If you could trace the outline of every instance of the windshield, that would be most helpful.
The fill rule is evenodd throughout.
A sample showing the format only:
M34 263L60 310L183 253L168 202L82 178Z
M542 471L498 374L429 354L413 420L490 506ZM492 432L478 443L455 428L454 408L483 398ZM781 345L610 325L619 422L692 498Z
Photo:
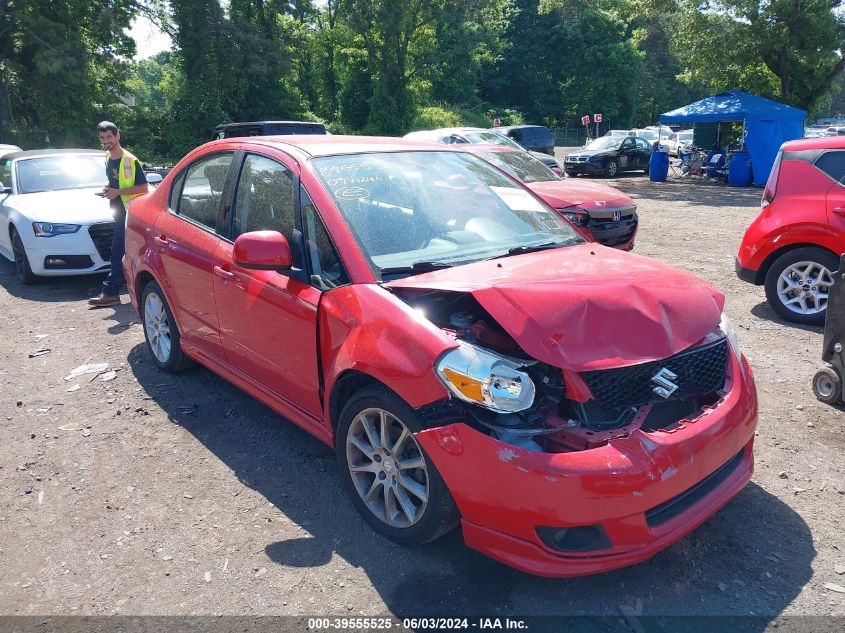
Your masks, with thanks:
M455 152L409 152L324 156L313 161L316 171L379 277L412 274L425 266L436 267L466 263L506 255L513 249L520 247L571 245L583 241L557 213L493 166L470 154Z
M649 130L637 130L637 136L644 139L650 141L655 141L658 137L657 133Z
M529 183L559 180L561 179L540 161L529 154L522 152L486 152L481 155L484 159L511 174L523 182Z
M681 133L679 134L678 135L678 140L682 142L691 142L693 139L693 133Z
M585 149L590 150L615 150L619 148L626 137L601 137L588 144Z
M511 138L497 132L489 131L482 132L465 132L463 135L467 138L470 143L502 145L519 149L524 150L524 148Z
M101 187L107 184L104 156L95 154L85 155L65 154L21 160L17 161L17 176L21 194L70 189Z

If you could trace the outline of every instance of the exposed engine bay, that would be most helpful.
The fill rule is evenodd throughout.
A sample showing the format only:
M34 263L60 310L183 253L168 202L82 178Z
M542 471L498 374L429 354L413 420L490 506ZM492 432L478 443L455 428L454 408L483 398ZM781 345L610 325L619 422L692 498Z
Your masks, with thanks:
M556 453L587 450L605 445L608 441L625 436L638 429L645 432L670 432L699 417L719 402L727 393L728 344L724 336L716 331L691 348L666 359L613 369L576 373L532 359L470 293L402 288L391 291L466 348L486 351L502 359L503 370L490 373L481 394L471 380L456 388L444 379L456 397L420 411L435 427L460 420L506 443L528 450ZM495 397L501 393L518 399L520 392L524 398L533 397L529 407L511 411ZM464 361L470 368L478 364L474 356ZM446 376L450 377L450 367L445 367Z

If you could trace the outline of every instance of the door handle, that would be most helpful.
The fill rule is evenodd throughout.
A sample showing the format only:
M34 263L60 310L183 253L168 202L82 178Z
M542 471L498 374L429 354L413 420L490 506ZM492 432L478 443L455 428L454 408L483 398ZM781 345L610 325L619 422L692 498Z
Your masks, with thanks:
M231 272L226 270L219 266L214 266L213 270L214 274L226 280L230 280L235 278L235 274Z
M845 215L845 206L836 206L832 209L835 214L841 215Z
M165 237L161 236L155 236L154 235L153 240L157 245L164 247L168 247L169 246L169 242L168 241Z

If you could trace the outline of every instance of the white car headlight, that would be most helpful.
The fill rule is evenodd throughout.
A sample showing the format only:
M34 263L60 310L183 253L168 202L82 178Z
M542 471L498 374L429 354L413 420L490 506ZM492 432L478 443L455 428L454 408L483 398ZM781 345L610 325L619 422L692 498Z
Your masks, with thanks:
M725 335L735 355L739 360L741 353L738 337L727 315L723 311L720 322L719 328Z
M535 386L527 373L519 370L520 364L506 357L461 341L459 347L446 353L437 364L436 371L452 394L464 401L480 405L493 411L502 413L523 411L533 404L535 393Z
M81 227L80 225L72 224L51 223L43 222L33 222L33 230L36 237L52 237L58 235L76 233Z

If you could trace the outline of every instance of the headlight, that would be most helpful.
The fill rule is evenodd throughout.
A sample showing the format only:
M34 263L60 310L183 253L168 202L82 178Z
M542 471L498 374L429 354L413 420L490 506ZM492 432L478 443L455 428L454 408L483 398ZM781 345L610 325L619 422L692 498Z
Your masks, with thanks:
M727 315L723 311L720 322L719 328L725 335L736 357L740 359L741 351L737 335Z
M464 342L460 342L459 347L446 353L437 364L436 371L452 394L464 401L476 404L500 413L521 411L530 407L533 403L536 388L527 373L517 370L521 366L508 358Z
M575 224L580 226L584 226L588 225L590 217L588 213L581 211L574 211L563 209L559 209L557 210L565 216L568 220Z
M80 225L70 224L59 224L39 222L34 222L33 225L34 234L38 237L52 237L58 235L76 233L81 227Z

